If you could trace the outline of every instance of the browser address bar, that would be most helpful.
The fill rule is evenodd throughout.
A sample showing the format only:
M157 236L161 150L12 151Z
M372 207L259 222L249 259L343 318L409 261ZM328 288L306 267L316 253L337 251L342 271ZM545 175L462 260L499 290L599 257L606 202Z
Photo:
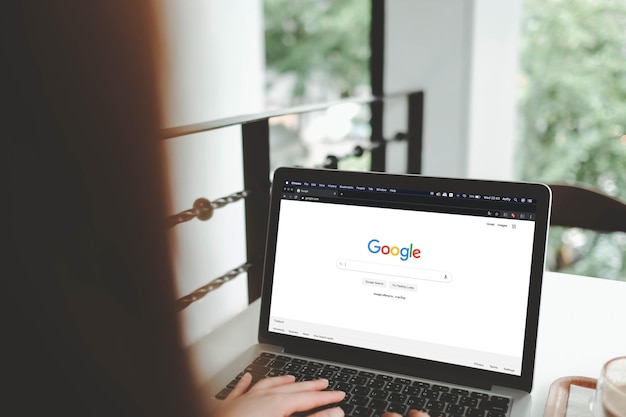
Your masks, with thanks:
M391 276L440 282L448 283L452 281L452 276L449 272L415 268L406 266L375 263L342 259L338 259L336 263L337 268L343 270Z

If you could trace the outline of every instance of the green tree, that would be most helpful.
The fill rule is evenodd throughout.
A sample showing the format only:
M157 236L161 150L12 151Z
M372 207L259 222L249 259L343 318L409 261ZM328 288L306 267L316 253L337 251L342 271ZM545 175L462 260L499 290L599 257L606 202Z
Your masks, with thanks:
M522 49L521 141L519 147L521 154L519 169L523 179L548 182L559 181L585 184L626 201L626 2L619 0L526 0ZM602 235L551 229L550 250L554 253L568 248L588 252L586 256L568 266L566 271L597 276L626 279L626 239L623 234Z
M337 92L342 96L354 96L356 87L369 85L369 71L368 66L370 54L369 41L370 15L370 2L365 0L264 0L266 50L266 66L278 74L289 74L297 76L292 96L296 102L302 99L307 85L316 84Z

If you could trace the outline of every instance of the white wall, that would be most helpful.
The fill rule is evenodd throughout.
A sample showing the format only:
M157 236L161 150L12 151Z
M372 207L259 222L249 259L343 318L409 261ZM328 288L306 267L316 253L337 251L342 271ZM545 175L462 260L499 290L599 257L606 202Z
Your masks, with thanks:
M516 85L520 48L522 0L475 0L472 36L473 36L469 106L469 128L467 164L467 176L481 178L515 179L514 163L516 139L516 104L517 96Z
M385 72L384 87L386 93L423 89L425 94L423 174L462 177L510 179L512 175L513 146L515 141L514 111L515 107L515 81L518 49L517 45L521 0L500 1L496 0L387 0L385 54ZM390 136L406 126L404 103L386 106L385 119L385 135Z
M234 115L259 112L263 110L264 62L264 45L262 0L156 0L160 7L166 45L165 60L166 79L164 84L165 127L177 126L222 118ZM169 160L171 176L172 214L191 208L195 199L202 197L212 200L243 190L243 174L240 129L235 127L219 131L168 140L165 144ZM242 200L215 211L213 218L205 222L195 220L176 226L170 234L174 243L175 270L178 281L178 297L185 295L246 261L244 233L244 205ZM247 305L247 275L243 274L180 313L185 324L185 340L189 344L206 334Z

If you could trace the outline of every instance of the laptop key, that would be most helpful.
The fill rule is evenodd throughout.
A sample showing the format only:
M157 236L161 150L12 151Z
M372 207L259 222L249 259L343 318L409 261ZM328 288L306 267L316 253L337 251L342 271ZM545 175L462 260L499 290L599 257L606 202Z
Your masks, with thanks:
M472 392L470 395L471 397L480 399L485 400L485 399L489 399L489 394L478 392Z
M447 412L451 414L461 415L464 413L465 409L465 407L464 406L452 404L448 404L448 405L445 410Z
M366 406L370 399L366 397L358 395L354 395L349 401L350 404L362 407Z
M351 390L354 388L354 385L344 382L337 382L337 384L335 386L335 390L343 391L347 393L352 391Z
M283 369L289 373L294 372L292 373L297 373L301 369L302 365L296 364L294 362L290 362L285 365Z
M249 372L255 374L265 375L268 371L269 373L269 368L262 366L251 364L245 368L244 372Z
M217 399L221 399L221 400L225 399L232 390L231 388L225 388L221 390L216 396Z
M410 396L414 396L419 394L420 390L421 389L413 386L405 386L402 391L402 393Z
M456 394L462 396L467 396L469 395L469 391L467 390L455 388L454 387L451 391L452 394Z
M429 401L426 406L427 409L435 411L443 411L445 407L445 403L444 403L440 401Z
M352 376L352 375L344 373L338 372L340 373L335 374L333 379L339 382L348 382Z
M262 365L260 366L266 365L272 361L272 359L267 357L259 356L251 363L258 365Z
M360 407L356 407L351 413L351 416L356 417L370 417L373 411L371 408Z
M282 361L277 360L279 359L272 359L267 365L267 366L271 366L273 368L281 368L285 366L288 362Z
M344 402L344 403L339 404L339 407L342 408L345 414L346 415L350 415L350 414L355 407L354 405L350 404Z
M372 399L369 404L370 409L385 411L387 409L388 403L388 402L381 399Z
M411 398L410 396L406 402L409 407L414 408L420 408L425 406L427 400L424 398L413 396Z
M477 405L478 401L476 398L468 397L461 397L459 400L459 405L467 406L470 407L474 407Z
M389 391L394 392L398 392L402 391L403 387L403 385L398 383L392 382L388 382L385 387L386 390Z
M453 394L445 392L446 393L442 393L439 399L444 402L456 404L456 403L458 399L458 395Z
M491 401L495 401L504 402L508 404L510 402L510 398L498 396L496 395L494 395L490 397Z
M479 409L505 413L508 409L508 403L507 403L500 401L490 401L482 400L478 406Z
M387 410L387 411L399 413L400 414L404 414L407 410L407 406L402 404L392 402L388 405Z
M251 371L252 380L251 384L255 384L259 381L265 378L266 378L266 376L265 374L261 374L253 373Z
M286 365L286 362L278 360L271 360L267 365L272 368L281 369Z
M483 410L478 409L474 408L468 408L466 411L466 417L484 417L485 415L485 411Z
M316 367L304 366L300 369L299 373L305 375L313 375L318 372L319 368Z
M272 353L267 352L263 352L259 355L262 357L268 358L272 358L276 357L276 355Z
M351 392L357 395L367 396L369 393L371 389L367 387L363 386L356 386Z
M375 389L370 393L370 397L376 399L383 400L387 398L388 394L388 392L383 390Z
M391 393L388 398L389 401L397 403L403 403L406 401L407 397L407 395L399 393Z
M427 389L426 389L422 391L421 396L421 397L429 399L437 399L439 395L439 393L440 392Z
M330 380L334 376L335 372L329 369L319 369L319 370L316 374L317 377L322 378L328 379Z
M267 377L281 376L286 374L288 373L283 370L277 369L272 369L267 373Z
M433 385L431 388L431 390L443 392L449 392L450 388L446 386L438 385Z
M385 381L381 379L370 379L372 380L368 381L367 386L374 389L380 389L384 387L385 385Z
M365 385L366 381L367 383L367 378L360 376L353 376L350 380L349 382L356 385Z

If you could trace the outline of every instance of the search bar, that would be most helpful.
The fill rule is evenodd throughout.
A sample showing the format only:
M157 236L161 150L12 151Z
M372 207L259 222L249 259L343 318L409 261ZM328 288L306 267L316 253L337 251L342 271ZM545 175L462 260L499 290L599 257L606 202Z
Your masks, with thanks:
M336 263L337 268L343 270L399 277L448 283L452 281L452 276L449 272L432 270L415 268L406 266L375 263L342 259L338 259Z

